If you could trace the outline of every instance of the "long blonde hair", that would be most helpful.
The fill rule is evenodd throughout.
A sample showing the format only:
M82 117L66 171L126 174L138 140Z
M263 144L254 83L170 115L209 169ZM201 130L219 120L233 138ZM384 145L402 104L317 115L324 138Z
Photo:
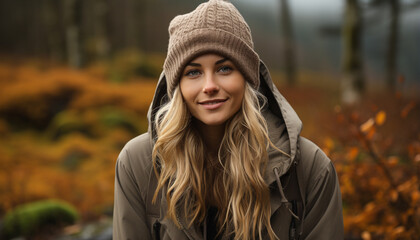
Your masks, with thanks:
M241 108L226 124L224 136L218 154L218 160L222 171L215 171L206 166L208 160L205 154L205 146L201 137L191 124L192 118L187 107L183 101L179 86L175 90L172 99L157 112L155 121L157 136L153 151L153 158L155 171L158 176L158 184L153 201L155 201L159 191L164 188L168 205L167 215L178 227L182 227L177 217L177 209L181 209L189 221L189 226L197 222L203 222L208 208L206 198L210 193L219 201L221 209L218 209L217 222L220 229L219 234L224 230L232 229L236 239L262 239L265 227L270 239L277 239L272 229L270 222L271 209L270 204L269 188L263 178L268 160L267 149L271 142L268 137L267 123L261 113L260 94L246 82L245 92ZM225 230L224 234L232 234ZM207 181L214 178L214 182Z

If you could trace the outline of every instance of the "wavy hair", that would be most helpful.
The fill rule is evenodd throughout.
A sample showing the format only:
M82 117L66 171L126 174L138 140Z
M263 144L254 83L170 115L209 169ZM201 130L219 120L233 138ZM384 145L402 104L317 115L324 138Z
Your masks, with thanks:
M266 98L246 83L245 92L241 108L225 125L225 133L218 152L219 171L209 166L209 161L205 153L206 148L201 137L192 124L192 118L182 98L179 86L175 89L173 98L157 112L155 121L157 136L153 151L153 161L155 172L158 177L158 185L153 200L155 201L161 188L166 197L168 205L167 216L180 228L181 224L178 217L180 209L189 220L188 227L197 222L204 222L208 206L205 196L210 196L217 201L218 210L217 223L220 230L218 234L234 235L234 239L262 239L265 227L270 239L278 239L272 229L270 222L270 203L269 188L263 179L268 159L267 149L269 145L273 145L268 136L267 124L261 112Z

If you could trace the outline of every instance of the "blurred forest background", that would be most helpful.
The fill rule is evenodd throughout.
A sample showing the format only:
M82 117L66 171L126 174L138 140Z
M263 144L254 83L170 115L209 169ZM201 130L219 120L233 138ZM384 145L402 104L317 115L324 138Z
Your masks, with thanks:
M128 140L148 130L146 115L164 61L168 39L167 28L172 17L191 11L203 0L20 0L12 1L0 0L0 239L9 239L20 236L29 239L110 239L115 162L121 149ZM296 110L304 124L302 135L309 138L322 147L335 164L339 176L343 200L346 239L420 239L420 0L232 0L251 27L257 52L268 65L277 86Z

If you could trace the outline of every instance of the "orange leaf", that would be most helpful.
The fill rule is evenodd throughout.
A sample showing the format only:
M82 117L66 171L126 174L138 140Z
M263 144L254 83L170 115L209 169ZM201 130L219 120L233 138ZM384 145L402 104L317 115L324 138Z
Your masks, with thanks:
M415 191L411 193L411 198L414 203L418 203L418 202L420 199L420 193L419 191Z
M413 101L412 101L404 107L401 111L401 116L402 118L406 118L409 113L416 105L417 104Z
M393 230L393 234L398 235L404 232L405 230L406 229L402 226L400 226L398 227Z
M324 141L325 148L329 150L333 149L335 144L334 145L334 141L332 139L327 137Z
M364 231L361 235L362 239L365 240L371 240L372 238L371 239L371 235L368 231Z
M348 151L347 156L347 158L351 161L352 161L358 156L359 150L357 147L353 147Z
M398 194L399 195L397 191L393 190L390 192L390 197L392 202L396 202L398 198Z
M416 163L420 163L420 154L417 154L414 158L414 162Z
M364 133L368 133L373 127L375 123L375 121L371 118L368 120L360 126L360 130Z
M390 166L391 167L395 167L399 162L399 161L398 157L394 156L392 156L388 158L388 162Z
M372 139L376 132L376 130L374 126L373 127L372 126L367 134L366 132L366 138L370 140Z
M377 113L375 119L376 124L379 126L383 125L384 121L385 123L386 117L386 113L383 111L381 111Z

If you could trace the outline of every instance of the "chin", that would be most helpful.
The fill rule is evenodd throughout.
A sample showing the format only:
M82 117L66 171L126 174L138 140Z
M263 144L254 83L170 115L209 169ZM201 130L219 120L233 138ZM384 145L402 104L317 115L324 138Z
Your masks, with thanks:
M196 118L202 125L209 126L217 127L218 126L222 126L226 123L228 119L224 118L210 118L204 119Z
M204 125L211 126L220 126L225 124L227 120L208 120L206 121L201 121Z

